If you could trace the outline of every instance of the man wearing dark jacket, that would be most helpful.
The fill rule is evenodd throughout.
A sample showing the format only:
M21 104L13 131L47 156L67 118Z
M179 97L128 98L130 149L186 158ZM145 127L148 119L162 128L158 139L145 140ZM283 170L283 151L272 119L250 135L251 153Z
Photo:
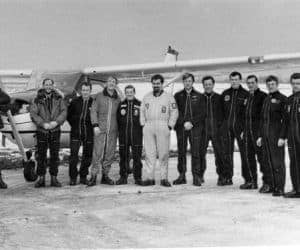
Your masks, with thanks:
M266 83L269 93L265 99L263 104L262 113L260 135L257 141L257 145L263 148L263 152L264 160L271 171L272 177L272 186L268 192L273 192L273 196L281 196L284 194L285 176L284 146L285 142L284 140L285 136L287 114L285 109L287 101L287 97L282 94L278 91L278 78L272 75L266 78Z
M48 147L50 150L50 164L51 186L57 187L61 187L61 183L57 179L59 160L60 134L60 127L66 119L67 113L67 109L63 97L58 92L54 90L54 81L48 78L43 80L43 88L38 91L37 96L34 100L30 108L30 113L32 120L37 125L37 150L38 156L37 163L37 174L39 178L35 185L36 188L45 187L45 179L46 169L47 153Z
M231 88L225 90L222 94L224 113L225 118L223 127L227 133L227 136L224 136L224 146L227 151L226 156L230 158L230 171L227 172L225 178L224 185L232 185L233 167L234 138L238 140L237 141L241 157L242 169L245 169L247 163L246 161L245 146L243 141L241 137L243 129L245 125L245 113L247 101L248 93L241 85L242 75L238 72L233 71L229 76L231 84Z
M130 147L132 152L133 162L133 173L135 181L135 184L140 185L142 184L142 163L141 159L142 155L143 135L143 128L140 123L140 113L141 101L135 98L135 89L133 85L129 85L125 87L125 91L126 99L120 103L118 108L117 115L119 138L120 169L120 179L115 183L118 185L127 184L127 179L129 170L130 154Z
M293 89L293 93L288 99L286 107L287 113L286 130L285 134L288 139L288 145L290 160L290 174L293 188L292 191L285 193L284 198L300 198L300 154L299 156L300 148L300 129L299 125L300 119L300 73L295 73L291 75L290 81Z
M206 115L205 110L205 100L204 96L193 88L194 78L192 74L187 73L183 75L183 79L184 89L180 91L175 94L175 98L178 108L179 112L179 116L175 128L177 137L178 155L178 167L179 177L172 183L175 185L182 184L186 184L186 178L185 174L187 170L186 163L187 140L189 139L191 149L192 163L193 185L197 186L201 186L203 178L204 169L201 169L201 158L200 151L202 136L204 128Z
M90 165L92 160L93 146L93 128L91 123L90 114L90 109L92 105L93 99L91 96L91 91L92 87L91 83L83 82L81 86L81 94L79 97L75 97L71 102L68 108L67 120L71 126L70 141L70 148L71 152L69 162L69 167L70 185L76 185L76 182L78 174L77 163L78 165L78 154L81 144L83 148L81 164L79 173L80 175L80 184L87 184L88 169Z
M221 95L213 91L215 81L212 76L206 76L202 78L202 82L204 90L206 115L207 114L205 121L205 127L202 141L203 145L201 148L202 150L202 154L201 158L202 165L201 169L206 170L206 157L207 149L209 141L211 141L214 150L216 170L219 178L217 184L219 185L223 185L225 180L226 172L230 166L229 159L225 160L224 147L222 139L223 134L222 126L224 118L223 107L223 103Z
M268 192L269 188L271 184L271 174L268 167L263 160L262 149L257 146L256 143L258 137L260 126L261 112L263 104L267 94L258 88L258 78L254 75L249 75L246 80L249 91L249 96L247 100L246 111L246 117L245 126L243 132L243 138L245 145L245 149L247 160L247 164L245 169L242 169L242 175L245 181L245 183L240 186L240 189L257 189L257 167L256 156L259 163L262 174L263 184L259 191L262 193Z
M8 110L8 106L11 100L10 99L9 95L0 88L0 111L2 112L6 112ZM1 171L1 167L0 169L0 189L5 189L7 188L7 184L3 181ZM0 129L4 128L3 127L3 124L2 117L0 117Z

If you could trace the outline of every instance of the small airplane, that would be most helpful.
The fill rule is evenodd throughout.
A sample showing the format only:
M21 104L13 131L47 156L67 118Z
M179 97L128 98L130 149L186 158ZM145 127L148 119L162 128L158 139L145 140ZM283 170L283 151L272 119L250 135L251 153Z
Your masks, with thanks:
M202 75L209 72L213 75L219 72L247 69L250 72L264 70L293 69L300 68L300 53L277 54L273 54L262 56L247 56L209 59L189 60L178 60L178 52L169 45L164 62L139 64L96 67L90 67L78 70L53 71L41 70L0 70L0 78L3 84L16 83L26 84L26 88L11 94L12 101L18 108L18 112L12 115L10 110L7 115L2 117L4 128L0 130L4 136L17 145L23 157L24 170L28 166L34 167L31 150L36 146L36 126L31 120L29 113L29 105L33 100L44 78L50 78L54 80L56 88L63 94L65 99L68 100L78 94L81 82L85 79L91 81L93 85L93 92L98 92L94 86L99 86L98 91L105 86L105 83L108 76L112 75L121 80L129 82L148 79L152 74L159 73L173 76L165 82L165 87L170 86L180 79L185 72L197 72ZM70 126L66 121L61 128L61 148L69 148L69 140ZM35 179L26 178L31 182ZM122 91L118 91L122 98Z

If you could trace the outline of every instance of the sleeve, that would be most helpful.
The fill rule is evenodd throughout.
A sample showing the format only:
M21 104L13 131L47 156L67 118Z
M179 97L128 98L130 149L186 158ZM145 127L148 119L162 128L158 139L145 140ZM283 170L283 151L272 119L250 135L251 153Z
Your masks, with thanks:
M140 113L140 122L141 126L144 126L146 121L145 110L145 99L144 97L141 104Z
M266 97L263 102L262 108L260 114L260 122L258 131L257 135L259 137L257 138L262 137L263 133L264 113L265 106L267 101L267 97Z
M42 126L44 122L44 121L40 115L39 114L38 106L33 100L33 102L30 107L30 116L32 120L37 126L42 127Z
M91 122L93 127L97 127L99 126L98 119L97 101L98 96L97 95L93 101L91 108L90 114L91 118Z
M60 104L60 113L56 119L56 122L60 125L61 125L65 122L67 115L67 107L63 98L62 98L59 100Z
M120 102L117 109L117 123L120 128L121 121L121 119L120 112L121 102Z
M72 100L68 107L67 116L67 120L72 127L73 121L73 117L74 111L73 113L74 105L74 100Z
M279 138L286 139L287 137L287 132L289 119L287 118L289 118L288 113L288 102L286 96L283 100L283 103L281 107L282 122L282 126L280 131L280 135Z
M184 116L178 107L179 107L179 98L177 94L175 94L174 99L175 99L178 111L178 118L176 124L176 126L183 126L184 122L185 122L184 120Z
M172 95L170 95L169 108L169 119L168 126L172 128L174 128L175 125L178 118L178 110L177 105L175 99Z

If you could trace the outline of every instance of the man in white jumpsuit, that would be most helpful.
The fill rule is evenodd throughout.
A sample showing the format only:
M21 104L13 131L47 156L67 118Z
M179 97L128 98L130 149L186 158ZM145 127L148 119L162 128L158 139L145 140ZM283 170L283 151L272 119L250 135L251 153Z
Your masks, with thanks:
M141 107L140 121L142 126L143 126L144 144L146 156L146 167L147 179L143 183L144 186L155 185L155 168L157 155L158 155L161 174L161 185L163 186L170 187L171 185L168 180L168 164L169 152L170 130L174 128L176 122L178 117L178 111L175 99L171 94L163 91L163 86L164 78L160 75L154 75L151 79L153 91L147 94L143 99Z

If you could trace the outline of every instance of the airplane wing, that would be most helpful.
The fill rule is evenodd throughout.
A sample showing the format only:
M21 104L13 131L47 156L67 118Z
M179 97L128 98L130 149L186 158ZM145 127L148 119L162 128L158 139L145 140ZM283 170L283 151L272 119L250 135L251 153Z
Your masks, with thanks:
M157 63L136 64L130 65L122 65L98 67L90 67L83 69L83 73L92 79L103 81L110 75L113 75L121 79L126 78L137 79L146 78L155 73L172 74L186 71L191 72L213 72L213 75L221 75L234 70L249 72L255 72L270 71L274 70L275 75L277 70L284 69L291 70L300 69L300 53L286 53L284 54L273 54L262 56L247 56L223 58L177 61L176 60Z

